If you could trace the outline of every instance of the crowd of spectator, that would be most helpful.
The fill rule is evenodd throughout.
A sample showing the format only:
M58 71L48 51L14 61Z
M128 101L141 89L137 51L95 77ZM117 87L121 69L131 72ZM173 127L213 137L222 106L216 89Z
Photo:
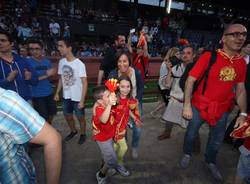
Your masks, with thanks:
M0 29L6 30L13 33L14 36L17 41L16 48L19 49L19 44L25 45L26 41L32 38L40 39L45 42L46 55L58 56L58 52L56 49L56 41L59 37L70 38L74 38L72 31L75 27L71 27L71 21L79 21L84 22L88 21L117 22L123 18L119 14L119 10L113 10L109 13L102 10L97 10L82 8L77 4L72 1L67 5L62 2L60 3L53 1L49 4L40 5L36 0L17 0L11 5L14 7L0 7L0 12L7 11L7 13L0 15ZM180 13L170 15L166 15L162 17L154 18L149 19L140 15L137 19L137 23L135 27L131 24L131 29L135 28L135 31L132 36L132 45L135 45L139 38L141 30L145 33L148 45L148 52L151 57L161 56L162 50L177 44L179 39L185 37L184 31L187 23L184 18L184 14ZM84 39L83 35L79 35L80 37L75 44L78 49L77 54L79 56L85 57L90 56L103 56L105 48L110 47L110 43L102 42L90 42ZM194 33L191 42L197 49L202 44L201 37L197 34L196 38L194 38ZM215 41L210 41L209 46L213 47ZM10 16L10 12L14 14L14 16ZM85 44L80 44L83 40Z

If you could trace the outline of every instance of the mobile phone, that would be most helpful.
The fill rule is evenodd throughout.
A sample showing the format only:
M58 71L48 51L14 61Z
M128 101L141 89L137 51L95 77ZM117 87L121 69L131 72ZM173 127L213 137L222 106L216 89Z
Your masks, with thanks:
M130 28L130 33L134 33L135 32L135 28L131 29Z

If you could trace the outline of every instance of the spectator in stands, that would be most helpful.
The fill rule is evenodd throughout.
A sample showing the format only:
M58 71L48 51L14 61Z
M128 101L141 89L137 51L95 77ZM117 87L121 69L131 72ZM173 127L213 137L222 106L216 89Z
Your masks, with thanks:
M146 34L150 33L149 32L149 28L147 20L146 22L145 20L142 28L142 31Z
M174 124L176 124L182 127L182 128L186 128L188 124L188 121L182 117L183 104L184 98L184 94L182 90L179 85L179 83L180 79L183 74L186 67L189 63L193 62L194 56L195 56L193 48L190 46L188 46L183 49L181 59L181 63L178 59L174 61L174 57L169 60L168 69L170 71L166 77L166 84L170 89L171 87L169 98L169 103L164 112L162 118L166 123L165 131L162 135L158 137L159 141L164 139L172 137L171 136L172 129Z
M21 18L23 13L23 10L20 4L18 4L18 5L15 9L15 14L17 18Z
M16 92L23 98L26 100L31 102L31 93L29 85L34 84L37 79L35 74L32 69L28 63L26 58L20 57L19 55L12 53L12 48L14 43L12 38L10 34L9 33L4 31L0 31L0 69L0 87L7 89L12 90Z
M27 58L29 53L28 54L28 49L26 44L20 44L18 50L18 54L22 57Z
M132 96L138 100L139 102L139 108L141 118L142 116L142 99L144 87L144 83L141 76L139 71L135 68L131 67L131 54L127 51L120 51L118 52L117 53L117 68L111 71L108 78L114 78L119 79L117 78L123 75L124 75L128 76L131 80L132 84ZM134 159L138 158L138 153L139 143L141 132L141 128L136 126L135 122L133 120L132 125L133 132L132 139L132 156Z
M85 64L80 60L73 55L73 48L72 44L69 40L63 39L58 40L58 49L60 53L63 58L59 61L58 72L60 76L57 87L56 93L54 98L57 102L59 99L59 93L63 88L63 110L66 121L67 121L71 131L69 135L66 136L65 141L68 141L74 137L77 133L73 116L73 112L74 112L80 124L80 138L78 142L79 144L83 144L86 139L86 132L85 109L85 100L87 93L87 77L86 73Z
M62 16L61 9L60 8L56 8L56 15L57 17L61 17Z
M191 70L188 77L185 85L183 115L184 118L190 119L185 136L183 148L184 154L180 162L181 168L188 168L191 158L194 140L200 127L205 120L209 126L209 133L205 157L208 168L214 178L219 181L224 180L219 170L216 165L216 156L219 150L219 148L223 140L227 122L228 112L230 112L236 98L241 113L237 120L236 124L243 123L246 117L246 93L244 81L245 81L246 69L246 64L243 58L239 54L239 52L246 39L247 34L247 30L242 24L232 24L225 29L222 38L223 48L217 51L217 62L214 63L211 68L207 79L205 92L203 94L203 90L204 81L202 81L194 93L192 94L193 87L196 80L200 80L208 65L208 62L211 54L207 52L202 55Z
M56 71L52 66L49 60L43 57L42 52L43 54L43 46L42 42L35 40L30 40L28 46L30 52L31 58L27 59L32 68L36 73L38 78L38 82L37 84L32 86L31 88L32 96L32 101L34 109L49 123L51 124L53 119L53 117L56 113L56 104L53 98L53 91L52 86L49 80L49 77L53 76L56 72Z
M132 47L136 47L137 44L139 39L138 32L135 30L131 29L130 32L131 30L131 45Z
M143 21L141 17L138 17L137 20L137 26L138 30L142 30L141 29L143 25Z
M118 50L126 48L126 39L124 35L120 34L119 34L115 36L114 45L107 50L105 56L104 54L104 58L101 63L98 74L97 85L99 85L101 84L103 79L105 80L107 79L110 72L111 71L117 67L116 54L116 53Z
M89 46L84 43L83 45L82 43L82 45L78 51L77 54L77 56L82 57L91 57L92 55L91 51L90 50Z
M51 37L56 38L58 38L60 35L60 26L57 22L56 23L54 19L51 19L51 23L49 24L49 28Z
M31 26L33 34L33 37L37 38L41 38L42 34L42 28L39 21L38 21L36 17L35 17L32 19Z
M63 36L65 39L69 39L70 37L70 27L67 22L64 22L64 27Z
M5 19L1 19L0 22L0 29L3 30L7 31L8 29L8 27L5 22Z
M46 175L46 184L59 184L61 165L61 135L43 119L32 107L13 91L0 88L0 114L1 118L0 125L0 151L1 159L0 163L1 173L0 177L1 183L37 183L37 180L34 165L26 152L23 145L28 142L44 146L44 155Z
M23 22L20 27L19 25L17 28L18 33L17 35L19 39L19 40L24 41L28 40L27 39L32 37L33 35L33 33L31 27L28 26L26 22Z

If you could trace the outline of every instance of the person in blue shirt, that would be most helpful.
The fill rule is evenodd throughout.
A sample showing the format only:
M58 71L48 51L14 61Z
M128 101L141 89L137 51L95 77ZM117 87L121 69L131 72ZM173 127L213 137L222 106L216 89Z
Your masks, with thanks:
M12 48L14 44L14 42L11 36L8 32L0 30L0 87L7 89L12 90L16 92L23 98L27 101L31 101L31 94L30 85L36 84L37 80L36 75L32 70L29 65L26 58L21 57L18 55L14 53L12 53Z
M55 74L57 72L56 71L52 66L49 60L43 57L42 53L43 53L43 43L37 40L30 40L28 46L31 57L28 60L28 62L31 67L36 73L38 81L36 85L31 85L31 90L33 106L43 118L45 118L47 122L51 124L53 119L53 117L56 113L56 104L53 98L53 92L52 85L49 80L49 77Z

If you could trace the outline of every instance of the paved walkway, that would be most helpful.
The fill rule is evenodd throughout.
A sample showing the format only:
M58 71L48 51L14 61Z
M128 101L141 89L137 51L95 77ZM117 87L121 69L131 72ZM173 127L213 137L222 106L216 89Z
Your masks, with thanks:
M185 170L182 169L177 165L182 153L183 138L185 130L179 127L175 127L173 130L171 139L159 141L155 138L161 133L164 128L164 124L157 119L151 118L149 112L155 107L156 103L148 103L144 105L144 125L140 144L139 157L136 161L131 158L130 147L125 158L125 164L131 171L132 175L126 178L118 175L112 177L110 183L113 184L192 184L205 184L216 183L209 174L204 162L203 155L207 138L208 129L206 125L202 126L200 133L202 140L202 145L201 154L193 156L191 164L189 168ZM96 143L91 140L91 109L87 109L86 115L87 125L87 132L88 140L82 145L78 145L77 143L79 136L66 143L63 143L63 166L61 176L61 184L95 184L96 183L95 175L100 165L101 156ZM225 179L224 183L228 184L232 183L236 169L237 162L239 154L234 148L229 145L224 144L221 149L218 155L218 165ZM32 157L34 161L39 181L39 183L44 183L44 167L42 153L42 148L37 148L33 150ZM63 137L69 132L68 128L63 116L60 114L55 117L53 125L60 131ZM129 129L129 146L131 141L131 132Z

